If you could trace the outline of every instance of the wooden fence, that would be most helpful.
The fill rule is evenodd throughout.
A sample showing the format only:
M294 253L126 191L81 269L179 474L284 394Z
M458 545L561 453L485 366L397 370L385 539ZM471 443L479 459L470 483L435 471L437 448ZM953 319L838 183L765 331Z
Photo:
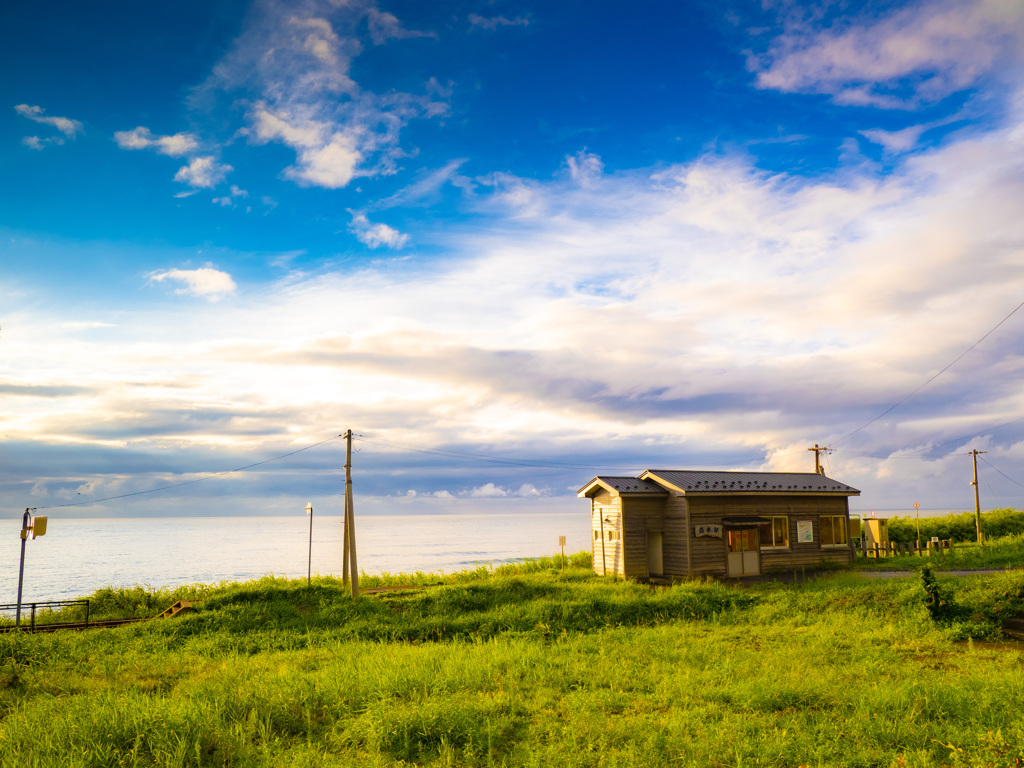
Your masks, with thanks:
M858 547L858 554L863 557L870 558L910 556L930 556L934 553L940 556L953 552L954 546L953 540L938 540L940 541L914 542L908 543L890 542L886 545L875 544L865 548Z

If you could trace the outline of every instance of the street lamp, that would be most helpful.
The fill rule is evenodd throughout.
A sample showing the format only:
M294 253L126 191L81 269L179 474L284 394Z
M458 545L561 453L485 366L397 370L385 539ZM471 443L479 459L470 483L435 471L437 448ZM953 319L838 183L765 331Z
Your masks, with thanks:
M306 512L310 519L309 532L309 550L308 563L307 586L311 587L311 562L312 540L313 510L312 503L308 502L306 508Z
M30 508L26 508L23 517L23 527L20 534L21 540L21 548L16 613L16 627L20 627L20 621L25 553L25 546L30 531L33 539L46 534L48 518L44 516L36 516L34 521L30 513Z

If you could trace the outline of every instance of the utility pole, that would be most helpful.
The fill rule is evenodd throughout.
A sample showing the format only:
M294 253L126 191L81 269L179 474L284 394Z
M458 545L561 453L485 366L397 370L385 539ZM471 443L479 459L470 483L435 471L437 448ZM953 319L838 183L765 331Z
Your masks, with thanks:
M820 462L820 452L828 452L829 448L820 446L816 442L814 446L815 447L806 449L809 451L813 451L815 455L815 474L824 475L824 470Z
M976 528L977 540L980 544L982 538L981 517L979 491L978 484L977 455L987 453L987 451L979 451L975 449L968 453L972 455L973 465L973 479L971 484L974 488L974 492L976 512Z
M343 436L346 440L345 487L344 510L343 579L343 584L351 580L351 592L353 599L358 599L359 595L354 516L351 472L352 432L350 428Z

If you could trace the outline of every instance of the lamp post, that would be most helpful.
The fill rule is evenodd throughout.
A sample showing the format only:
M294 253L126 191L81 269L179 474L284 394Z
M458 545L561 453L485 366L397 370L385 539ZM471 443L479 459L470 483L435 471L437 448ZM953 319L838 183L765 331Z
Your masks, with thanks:
M918 555L920 555L920 547L921 543L920 534L919 511L920 505L918 502L914 502L914 505L917 522L917 545Z
M48 518L44 516L37 516L34 521L30 513L30 508L26 508L23 517L23 527L20 533L21 541L21 548L16 613L16 628L20 628L20 620L23 586L23 578L25 555L25 545L30 531L33 539L46 533Z
M313 513L313 507L310 501L306 507L306 512L309 517L309 548L308 563L307 586L311 587L311 563L312 541Z

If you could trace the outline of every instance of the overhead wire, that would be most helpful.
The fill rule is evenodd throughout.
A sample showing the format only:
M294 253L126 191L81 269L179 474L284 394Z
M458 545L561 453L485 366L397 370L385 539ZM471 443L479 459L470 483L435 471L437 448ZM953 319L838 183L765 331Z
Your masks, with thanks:
M626 467L622 464L604 465L590 463L584 464L552 461L548 459L529 459L495 456L486 454L437 448L428 448L386 439L360 436L359 441L392 447L411 452L437 455L511 466L521 466L540 469L611 469L622 470ZM719 466L731 464L741 464L764 460L763 456L753 457L695 466Z
M862 425L834 441L831 446L842 441L862 430L871 424L877 421L907 401L952 367L980 344L1024 306L1024 302L1021 302L1007 315L984 335L951 362L915 389L881 413Z
M982 458L982 462L987 465L995 471L1011 482L1019 486L1024 487L1024 483L1018 481L1003 472L986 459Z

